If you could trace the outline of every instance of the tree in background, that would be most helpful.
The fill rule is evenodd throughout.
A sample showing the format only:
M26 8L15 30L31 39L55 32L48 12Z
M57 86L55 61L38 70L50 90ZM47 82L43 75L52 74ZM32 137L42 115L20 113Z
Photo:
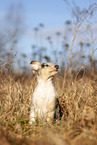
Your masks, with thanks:
M13 53L17 50L15 50L19 40L21 36L23 33L23 18L22 13L23 9L23 5L19 3L20 4L15 5L13 4L12 3L9 7L7 12L6 12L4 20L3 21L2 19L3 23L0 23L0 62L1 66L5 64L6 63L12 63L12 58L13 58L15 54ZM8 57L9 58L10 55L10 61L9 61ZM15 51L13 52L14 49Z

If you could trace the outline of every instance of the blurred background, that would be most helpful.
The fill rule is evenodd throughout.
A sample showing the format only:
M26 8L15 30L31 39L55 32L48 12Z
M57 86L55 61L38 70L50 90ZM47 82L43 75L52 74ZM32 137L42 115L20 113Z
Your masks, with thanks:
M34 0L36 1L30 0L6 0L8 1L2 0L0 4L0 67L2 71L6 70L10 70L14 72L19 72L28 71L30 66L30 61L35 60L41 62L48 62L55 63L59 64L61 69L66 68L67 64L73 70L77 70L82 67L92 67L92 71L93 70L97 69L97 11L96 6L97 8L96 0L56 0Z

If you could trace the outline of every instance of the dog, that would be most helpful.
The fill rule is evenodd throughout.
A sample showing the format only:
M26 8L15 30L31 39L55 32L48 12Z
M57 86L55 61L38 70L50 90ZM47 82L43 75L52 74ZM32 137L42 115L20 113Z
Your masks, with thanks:
M30 115L30 119L29 123L31 124L33 124L31 123L36 121L36 119L43 120L44 118L47 122L51 120L56 118L60 118L61 114L60 116L60 105L58 99L56 97L56 92L54 86L52 82L53 77L59 72L59 65L54 65L50 63L43 63L41 64L40 62L36 61L31 61L30 65L31 65L33 69L37 74L37 85L33 93L31 106Z

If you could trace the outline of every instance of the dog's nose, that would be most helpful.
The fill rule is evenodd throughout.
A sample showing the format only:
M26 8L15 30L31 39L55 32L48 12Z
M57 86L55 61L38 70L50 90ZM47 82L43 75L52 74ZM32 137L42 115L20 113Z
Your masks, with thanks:
M55 65L55 68L58 69L59 69L59 65Z

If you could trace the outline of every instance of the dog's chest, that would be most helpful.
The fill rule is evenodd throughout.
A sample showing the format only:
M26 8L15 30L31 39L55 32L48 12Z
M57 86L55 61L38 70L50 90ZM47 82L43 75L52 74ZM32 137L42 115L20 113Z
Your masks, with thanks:
M45 104L45 105L55 101L56 94L55 89L51 81L46 82L44 81L40 81L34 91L33 95L33 99L32 99L34 104L36 104L40 106L44 104Z

